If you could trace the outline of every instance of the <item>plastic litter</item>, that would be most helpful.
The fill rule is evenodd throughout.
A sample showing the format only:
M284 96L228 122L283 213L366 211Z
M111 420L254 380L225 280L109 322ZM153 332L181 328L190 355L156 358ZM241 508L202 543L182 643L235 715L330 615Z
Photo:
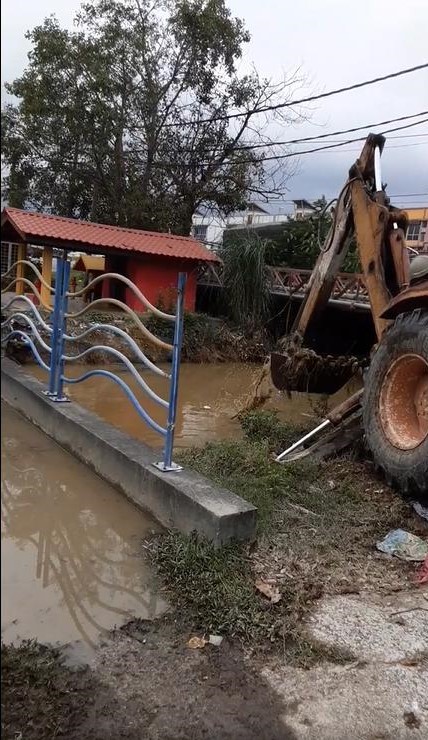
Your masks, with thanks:
M223 640L223 637L219 635L210 635L209 638L209 644L210 644L217 647L220 646Z
M418 502L413 502L413 507L417 514L423 518L427 520L428 520L428 507Z
M382 541L378 542L376 546L379 551L396 557L403 560L422 562L428 555L428 542L421 538L406 531L401 529L390 531Z

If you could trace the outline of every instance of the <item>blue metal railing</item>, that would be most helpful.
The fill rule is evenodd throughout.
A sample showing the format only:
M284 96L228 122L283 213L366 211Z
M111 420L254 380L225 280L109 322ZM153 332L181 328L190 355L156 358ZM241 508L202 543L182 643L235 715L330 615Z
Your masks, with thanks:
M31 289L39 303L52 313L46 322L28 296L16 295L3 307L6 311L17 301L25 303L33 314L33 319L21 310L14 311L2 324L2 331L7 328L11 329L2 339L2 345L17 338L31 351L38 364L49 373L48 388L44 393L55 403L70 401L64 393L64 384L77 384L93 376L107 377L120 387L142 420L164 439L163 459L155 465L164 472L182 469L172 461L173 447L177 413L178 386L183 330L184 295L187 275L180 273L178 278L176 314L167 314L154 307L134 284L127 278L116 273L107 273L94 279L83 289L75 293L69 293L70 264L66 258L57 259L56 285L54 290L46 283L37 269L31 262L21 261L33 270L41 283L55 296L53 309L44 304L34 283L23 277L16 278L1 292L5 292L20 280ZM129 315L145 337L158 346L173 353L171 372L167 373L150 360L127 332L112 324L94 323L78 335L67 334L67 319L80 317L98 303L109 303L120 308ZM174 337L172 346L151 333L133 310L117 299L103 298L95 301L76 313L67 313L69 296L83 296L104 279L116 279L124 283L148 310L163 319L174 323ZM167 411L166 425L162 426L153 419L124 379L108 369L93 369L77 377L68 377L65 372L66 363L80 361L91 353L100 351L112 356L123 364L136 382L138 389ZM118 349L104 344L96 344L75 355L65 353L65 343L81 341L93 331L103 331L117 336L129 346L135 356L148 370L169 380L168 400L159 396L142 377L131 360ZM48 356L49 364L42 358L36 346L36 341ZM29 331L21 327L15 328L18 319L29 327ZM16 263L2 277L6 276L20 263ZM40 335L44 331L45 339Z

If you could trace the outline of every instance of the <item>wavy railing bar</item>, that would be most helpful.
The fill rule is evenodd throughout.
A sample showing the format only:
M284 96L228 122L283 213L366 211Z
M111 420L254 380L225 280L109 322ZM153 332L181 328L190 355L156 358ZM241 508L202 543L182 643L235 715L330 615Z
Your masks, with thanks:
M110 324L94 324L79 335L73 336L66 334L63 335L65 340L71 342L76 341L80 341L87 335L96 330L103 330L117 335L124 339L134 351L138 359L149 369L159 376L169 379L170 375L164 371L147 358L147 357L134 340L123 330Z
M33 342L29 336L23 332L19 330L15 330L11 332L5 337L1 340L1 344L7 343L6 342L15 336L18 336L24 339L26 344L29 344L35 358L40 366L49 372L50 368L42 359L38 351Z
M6 304L2 308L5 312L15 301L24 301L29 306L30 310L34 313L38 320L38 322L44 329L50 333L54 330L44 321L33 302L25 295L16 295Z
M90 371L77 378L70 378L64 375L61 377L65 383L76 384L94 376L108 377L119 385L132 403L137 412L150 427L163 436L166 436L167 430L158 424L144 411L135 395L126 383L120 378L109 371L97 369Z
M75 293L67 292L67 297L79 297L85 293L98 283L106 279L116 279L124 283L134 294L153 314L162 319L170 321L175 321L175 315L168 314L155 307L143 294L134 283L124 276L117 273L104 273L104 274L96 277L86 286Z
M13 269L19 265L26 265L34 271L41 283L43 285L53 294L55 293L55 289L43 278L42 274L38 269L31 261L27 260L18 260L5 272L1 274L2 278L6 277Z
M39 302L44 308L50 312L53 311L51 307L44 303L39 292L35 286L31 281L26 278L21 277L17 277L5 288L1 290L1 294L8 292L16 283L21 282L29 286L32 291L39 301Z
M1 340L3 345L18 337L31 352L36 362L49 373L47 396L54 402L70 401L63 393L63 383L77 384L93 377L106 377L118 385L146 425L164 438L163 460L154 465L163 472L182 470L172 460L173 443L176 420L178 383L183 326L184 293L186 281L186 273L179 273L177 287L177 305L175 315L168 314L156 308L129 279L117 273L106 273L95 278L84 288L75 293L69 293L71 265L64 254L57 262L56 284L54 290L33 263L28 260L18 260L2 276L7 277L19 266L29 267L41 283L36 287L35 283L23 276L15 276L1 293L5 293L18 284L28 286L34 296L16 293L3 308L4 312L12 307L11 315L1 322L2 332L8 334ZM102 281L113 278L126 285L143 305L156 316L164 320L174 322L174 338L171 344L155 336L146 326L138 314L122 301L114 298L101 298L72 313L67 312L68 298L82 296ZM135 339L124 329L109 323L94 323L88 326L78 335L67 334L67 319L78 319L102 304L116 307L126 316L130 317L144 339L172 355L172 367L170 373L164 371L148 358ZM65 362L75 363L98 351L122 363L123 369L131 374L137 387L133 391L123 377L107 369L95 368L73 378L66 375ZM125 344L123 348L130 358L120 350L106 344L95 344L74 355L66 355L65 342L78 342L96 331L119 337ZM168 380L169 397L166 401L152 389L136 366L137 360L148 370ZM143 407L138 391L142 391L152 401L167 411L164 426L155 421ZM49 289L48 303L53 292L53 308L43 300L41 286ZM50 355L49 365L42 359L39 348ZM47 319L40 314L41 306L51 314ZM14 310L14 303L20 301L24 303L18 305L18 310ZM21 329L14 328L16 319Z
M173 346L161 340L150 332L141 321L133 310L129 308L126 304L119 300L111 298L105 298L103 299L97 299L80 311L73 313L67 313L65 318L77 318L85 314L88 310L92 310L94 306L104 303L109 303L118 306L129 315L130 315L140 330L148 339L161 348L171 351Z
M103 345L93 345L79 354L70 356L63 354L62 357L63 360L71 362L80 360L87 356L91 353L96 351L101 352L105 352L112 355L122 361L129 371L133 376L137 383L152 400L165 408L168 408L168 402L157 395L143 379L133 365L124 354L114 348Z
M51 349L49 345L43 340L39 333L35 324L30 317L26 314L19 312L12 315L5 320L1 325L2 328L7 325L12 321L19 317L28 323L32 330L36 338L39 343L47 352L51 353Z

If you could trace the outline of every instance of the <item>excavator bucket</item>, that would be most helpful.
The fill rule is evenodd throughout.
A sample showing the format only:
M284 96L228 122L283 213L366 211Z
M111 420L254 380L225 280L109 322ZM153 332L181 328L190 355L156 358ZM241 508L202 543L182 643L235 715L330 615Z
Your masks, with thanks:
M270 359L271 380L277 390L288 392L293 391L307 393L332 395L345 385L359 370L359 364L356 358L321 356L310 350L302 350L300 354L291 356L281 353L272 353Z
M306 293L292 328L291 334L283 339L278 352L271 354L270 369L272 383L279 390L331 394L337 391L359 370L359 360L352 356L320 355L316 350L317 326L323 317L352 238L355 233L364 279L369 295L376 332L378 339L388 322L380 317L380 308L387 304L389 294L385 285L381 256L385 234L392 219L395 236L403 237L397 226L401 226L398 215L390 214L380 177L379 162L385 140L383 136L370 134L357 161L351 169L348 178L339 194L330 229L311 276ZM310 334L313 349L305 348Z

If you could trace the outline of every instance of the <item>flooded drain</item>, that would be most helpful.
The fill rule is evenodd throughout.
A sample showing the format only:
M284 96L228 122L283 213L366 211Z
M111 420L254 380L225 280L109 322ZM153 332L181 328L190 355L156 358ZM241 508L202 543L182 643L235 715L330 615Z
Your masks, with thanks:
M83 660L89 656L104 632L134 617L153 618L165 611L166 603L157 593L150 568L141 555L141 540L158 529L155 522L138 511L107 484L7 406L2 403L2 538L1 542L2 582L2 641L15 643L32 638L53 644L67 644L69 654Z

